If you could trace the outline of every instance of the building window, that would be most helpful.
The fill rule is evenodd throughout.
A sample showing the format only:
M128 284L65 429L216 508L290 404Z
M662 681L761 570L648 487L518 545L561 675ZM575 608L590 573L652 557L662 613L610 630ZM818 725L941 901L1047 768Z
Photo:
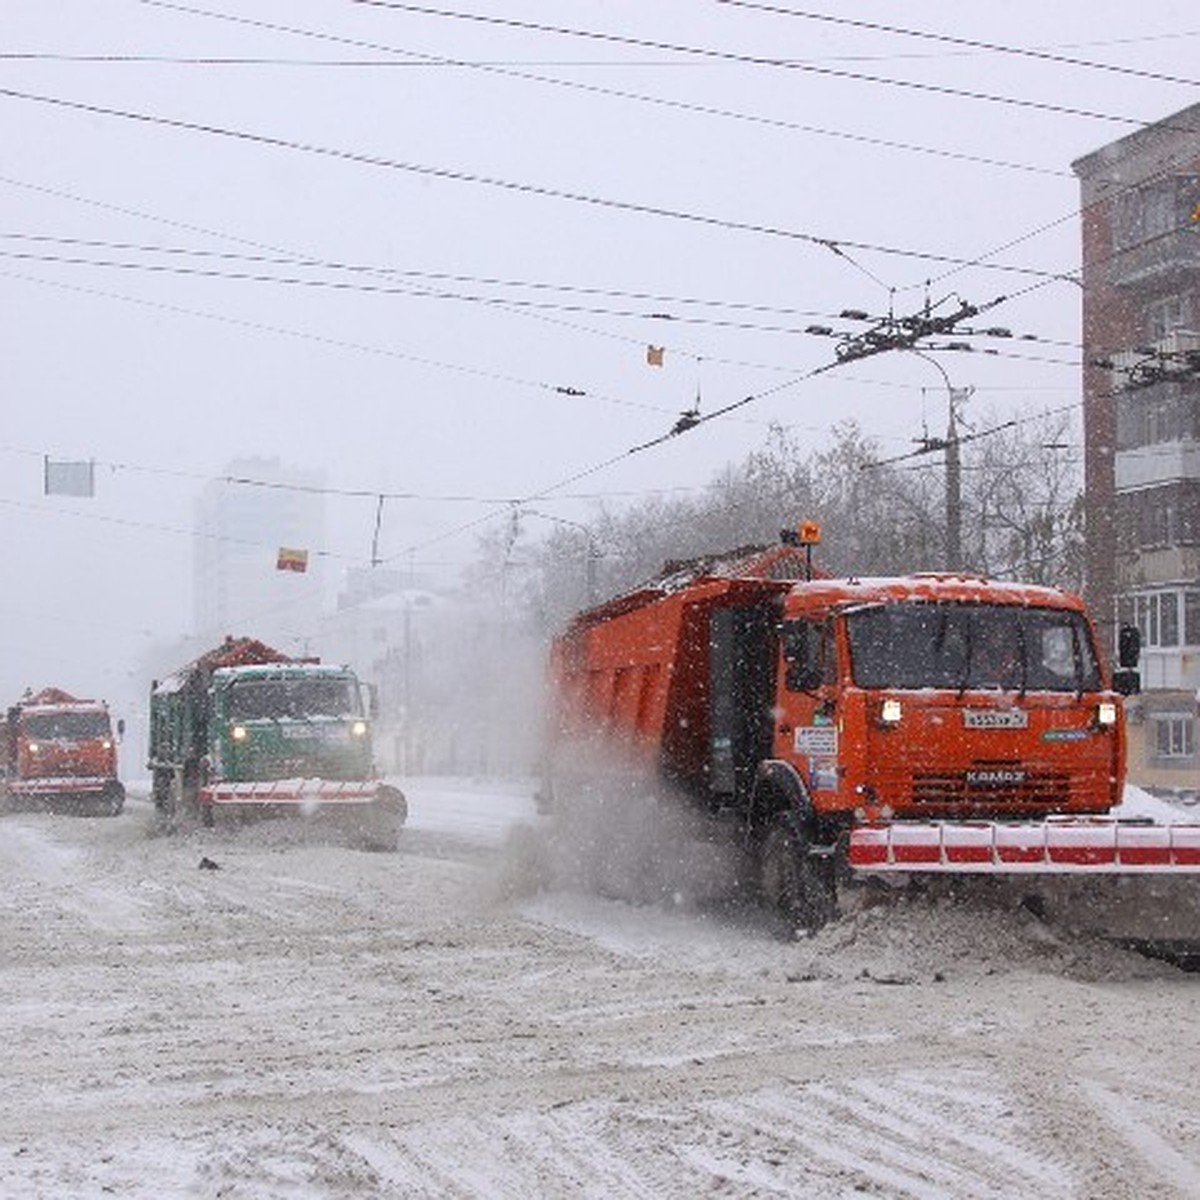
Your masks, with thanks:
M1177 545L1192 545L1200 543L1200 480L1187 479L1119 494L1117 498L1117 526L1118 544L1122 550L1140 549L1148 550Z
M1178 598L1176 593L1161 593L1158 598L1160 602L1160 614L1159 618L1160 634L1160 646L1177 646L1179 642Z
M1150 497L1150 501L1144 509L1141 536L1141 545L1147 547L1164 547L1170 544L1173 512L1172 498L1169 493L1165 494L1159 493Z
M1200 590L1187 589L1123 596L1118 599L1117 610L1119 624L1135 625L1140 631L1143 645L1151 647L1200 647Z
M1151 647L1174 647L1180 644L1180 593L1175 590L1138 595L1119 605L1119 613L1127 614L1130 623L1136 624L1141 634L1143 645ZM1188 593L1199 598L1200 593Z
M1119 251L1187 228L1190 215L1200 201L1200 179L1191 175L1178 175L1161 179L1120 196L1116 202L1113 227L1114 249Z
M1177 383L1159 383L1127 390L1119 394L1117 402L1117 449L1126 450L1182 440L1187 413L1187 401Z
M1148 339L1152 342L1158 342L1177 330L1187 330L1191 328L1192 308L1191 297L1187 295L1174 295L1152 302L1147 306L1145 328Z
M1200 646L1200 591L1185 591L1184 596L1184 643L1189 646Z
M1195 719L1191 714L1177 713L1161 713L1153 717L1155 755L1158 759L1189 760L1195 758Z

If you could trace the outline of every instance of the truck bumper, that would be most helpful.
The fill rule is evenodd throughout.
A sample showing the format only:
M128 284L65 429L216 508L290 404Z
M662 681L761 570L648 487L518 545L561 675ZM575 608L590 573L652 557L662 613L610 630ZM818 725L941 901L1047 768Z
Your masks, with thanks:
M1018 823L984 822L900 822L855 826L850 833L847 862L859 873L1058 874L1200 874L1200 824L1155 825L1142 821L1100 817L1053 817L1041 822Z
M119 791L123 796L124 789L120 782L112 777L47 777L29 779L9 780L4 786L8 793L15 798L25 798L67 796L90 796Z
M292 779L260 782L213 782L200 789L198 799L202 817L209 825L215 821L218 813L227 813L235 821L294 816L308 824L340 828L356 843L372 849L396 850L399 833L407 818L407 802L402 790L381 781L331 781L315 779Z
M297 778L271 781L212 783L200 789L199 800L202 805L222 806L229 805L256 806L289 805L303 807L315 807L369 804L379 800L386 791L392 790L377 781L333 781Z
M0 794L17 806L40 806L50 808L98 810L115 815L123 809L125 798L125 788L119 780L110 776L93 777L52 777L8 780L0 788Z

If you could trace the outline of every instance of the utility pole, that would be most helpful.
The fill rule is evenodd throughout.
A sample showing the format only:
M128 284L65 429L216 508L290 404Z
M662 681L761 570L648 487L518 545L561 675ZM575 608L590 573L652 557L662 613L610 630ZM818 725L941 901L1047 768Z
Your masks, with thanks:
M908 350L933 365L941 375L946 387L948 402L947 431L944 439L927 437L920 439L921 452L945 451L945 516L946 522L944 570L961 571L964 567L962 547L962 500L961 441L957 422L959 406L964 403L974 391L973 387L954 388L944 367L934 358L920 351Z
M962 506L960 440L958 433L956 411L958 404L968 399L972 389L948 387L948 422L945 449L946 521L946 568L951 571L963 570L962 539Z

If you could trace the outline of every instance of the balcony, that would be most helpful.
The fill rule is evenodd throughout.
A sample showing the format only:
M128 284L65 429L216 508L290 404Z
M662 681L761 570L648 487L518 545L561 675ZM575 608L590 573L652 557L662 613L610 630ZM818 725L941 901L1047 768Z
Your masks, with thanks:
M1116 287L1135 287L1152 282L1156 283L1200 268L1200 229L1192 224L1115 251L1109 266L1109 281Z

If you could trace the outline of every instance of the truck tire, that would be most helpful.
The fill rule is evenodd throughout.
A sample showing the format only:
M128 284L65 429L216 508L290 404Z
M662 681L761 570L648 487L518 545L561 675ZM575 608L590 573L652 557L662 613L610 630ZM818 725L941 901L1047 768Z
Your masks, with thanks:
M398 850L402 828L407 818L408 810L406 798L401 790L392 785L380 785L376 799L352 815L354 839L364 850L383 853L392 853Z
M379 787L378 803L382 809L390 814L397 827L401 827L406 823L408 815L408 805L405 795L400 789L393 786L384 784Z
M155 809L161 813L169 812L171 807L173 774L169 769L153 768L152 776L151 796Z
M114 817L120 815L123 810L125 801L125 788L118 782L112 782L105 788L101 801L101 810L103 815Z
M783 921L789 935L799 930L810 933L817 931L836 914L836 895L833 871L830 862L811 853L809 840L801 831L796 821L785 813L774 819L768 828L759 849L759 878L762 897L769 909Z

